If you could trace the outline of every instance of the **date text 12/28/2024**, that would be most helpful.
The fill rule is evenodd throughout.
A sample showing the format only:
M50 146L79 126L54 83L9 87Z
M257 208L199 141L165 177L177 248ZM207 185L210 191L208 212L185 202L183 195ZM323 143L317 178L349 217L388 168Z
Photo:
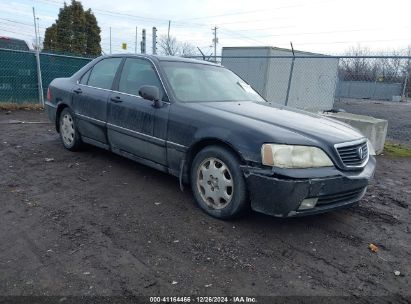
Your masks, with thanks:
M259 303L255 297L241 296L234 296L230 297L222 296L198 296L194 297L186 296L188 297L180 296L182 297L174 296L170 297L166 296L159 296L155 297L150 297L150 303Z

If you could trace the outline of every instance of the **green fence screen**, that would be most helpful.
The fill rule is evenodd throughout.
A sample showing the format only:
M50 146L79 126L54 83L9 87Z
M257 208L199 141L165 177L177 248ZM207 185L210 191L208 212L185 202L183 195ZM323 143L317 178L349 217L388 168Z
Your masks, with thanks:
M38 84L35 51L23 51L0 49L0 102L11 102L15 103L32 102L39 103L38 92ZM69 77L82 67L92 60L92 58L87 58L65 55L44 53L40 53L40 65L42 77L43 91L44 96L46 96L48 86L54 78L63 77Z

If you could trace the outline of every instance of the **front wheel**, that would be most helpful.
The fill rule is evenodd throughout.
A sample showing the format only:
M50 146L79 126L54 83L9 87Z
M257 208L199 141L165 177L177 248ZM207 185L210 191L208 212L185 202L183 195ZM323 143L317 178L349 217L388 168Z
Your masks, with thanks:
M239 161L235 154L228 150L218 146L211 146L205 148L198 153L194 159L191 168L191 186L195 199L200 207L211 216L222 219L227 219L235 217L242 214L248 207L245 182L240 166Z
M71 151L75 151L79 149L82 144L81 138L79 133L75 124L74 116L72 112L69 108L64 108L61 113L59 117L59 125L60 137L65 148Z

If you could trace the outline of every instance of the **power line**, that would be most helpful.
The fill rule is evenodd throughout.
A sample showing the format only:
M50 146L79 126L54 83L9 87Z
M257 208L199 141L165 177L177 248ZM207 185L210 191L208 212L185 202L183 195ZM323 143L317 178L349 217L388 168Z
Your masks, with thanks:
M31 37L32 39L33 35L31 35L19 32L9 30L9 29L0 28L0 30L6 32L11 33L18 34L22 36Z
M344 33L361 32L385 30L381 28L325 31L315 32L304 32L284 33L252 35L252 32L290 28L295 27L291 25L288 26L249 28L240 30L232 30L219 27L220 35L227 36L233 39L245 41L252 44L265 46L270 44L269 41L263 41L254 38L286 37L291 36L318 35L322 35L338 33ZM97 14L107 15L111 17L115 17L128 18L140 20L145 23L152 22L164 23L164 27L159 27L159 32L163 32L169 20L126 13L111 11L100 9L92 9ZM183 28L186 32L188 27L194 34L189 35L184 33L176 36L181 37L185 36L192 38L198 33L205 32L210 26L210 24L194 23L178 21L173 22L173 27L178 28ZM314 45L337 44L355 42L359 42L370 43L388 41L403 41L398 39L391 39L387 40L350 41L338 41L316 42L301 43L297 45ZM249 11L240 11L231 13L209 16L196 17L185 19L186 20L205 19L219 16L242 15L248 14L259 11L267 11L264 9ZM127 38L127 36L123 29L119 27L122 31L120 35L125 35L124 39L113 37L112 42L126 42L131 45L136 41L131 42L131 38ZM5 18L0 18L2 20L24 26L31 26L22 21ZM55 5L62 6L64 2L57 0L36 0L38 1ZM25 34L24 30L20 32L15 29L10 30L2 29L5 31L29 37L33 36ZM250 20L241 20L243 21L217 23L217 25L226 24L236 24L250 22ZM309 4L302 4L300 5L292 5L274 8L270 10L304 6ZM105 45L104 39L102 36L102 45ZM258 23L266 19L258 19ZM4 27L10 25L3 23ZM313 3L315 4L324 3L323 2ZM197 40L203 40L199 38ZM133 30L134 33L134 25Z
M99 13L108 15L113 16L120 16L134 18L149 21L147 22L157 21L161 21L163 22L168 20L158 18L135 15L126 13L111 11L100 9L93 9L94 12L99 12ZM65 2L60 1L56 0L37 0L39 1L48 3L56 5L64 5Z
M1 21L0 20L0 25L1 25L12 28L12 29L16 29L16 26L12 24ZM25 29L26 31L26 28Z
M262 42L253 38L277 37L293 35L316 35L317 33L313 32L309 33L276 34L261 35L250 37L233 30L225 29L221 28L224 32L229 32L233 35L259 44L266 45L266 43ZM107 15L112 16L121 16L125 17L138 19L146 21L155 21L159 22L168 23L169 20L158 18L150 18L132 14L104 10L98 9L94 9L94 11ZM204 19L213 17L217 17L248 14L261 11L266 11L266 9L257 9L259 10L247 11L243 11L232 13L222 14L210 16L197 17L193 18L181 19L182 20L187 20ZM197 27L208 27L210 24L189 23L176 21L173 23L175 27L181 28L185 28L186 26ZM313 3L309 4L305 3L304 4L292 5L283 6L270 9L271 10L278 10L288 8L302 7L308 5L312 5ZM285 26L283 27L273 27L252 29L242 30L243 33L245 31L250 32L260 30L277 29L295 27L293 26ZM56 0L38 0L40 1L55 4L62 5L63 2ZM354 30L352 31L340 31L320 32L317 34L335 33L340 32L350 32L361 31L359 30ZM320 1L313 4L320 4L328 1ZM232 24L237 23L241 23L242 21L238 22L232 22Z
M206 19L218 17L234 16L241 15L252 14L257 12L278 10L292 8L301 7L309 5L325 3L327 3L330 1L320 1L322 2L312 3L308 3L293 5L289 5L275 8L267 9L268 8L263 9L242 11L233 13L229 13L216 15L212 15L199 17L188 18L179 20L191 20Z
M256 28L252 29L254 28L249 29L251 28L243 29L238 29L238 31L245 32L243 31L248 32L264 30L274 30L281 29L294 28L297 26L293 25L291 26L284 26L274 27Z
M402 41L410 41L410 39L404 38L402 39L390 39L372 40L362 40L352 41L354 40L348 41L341 41L323 42L316 42L302 43L298 45L322 45L335 44L354 43L374 43L383 42Z
M239 38L241 40L246 40L251 41L260 45L267 45L267 44L263 42L250 37L244 35L230 30L220 28L221 31L225 32L225 34L230 36L233 37L233 36Z
M132 14L113 11L110 11L98 9L93 9L93 12L99 13L100 14L114 17L119 16L136 19L141 20L145 22L160 22L167 26L169 19L159 18L154 18L150 17L150 18ZM209 27L210 25L211 24L197 23L192 23L176 21L173 21L173 26L176 27L188 27L186 26L195 27ZM61 6L65 3L57 0L37 0L39 1L54 4L52 5L57 5Z
M256 19L250 20L250 19L238 21L224 22L219 22L216 24L223 25L237 24L250 23L256 23L265 22L269 19L263 18L259 18L261 19ZM278 20L285 19L289 20L289 18L287 17L281 17L283 18L278 18L274 19L277 21ZM271 17L270 21L272 19Z
M18 21L5 18L0 18L0 20L8 21L9 22L19 24L28 26L32 27L34 25Z
M169 20L164 19L160 18L146 17L125 13L104 10L98 9L93 10L111 16L123 16L131 18L135 18L143 20L152 21L154 20L167 23ZM196 27L208 27L211 25L209 24L191 23L187 23L176 21L172 23L176 23L175 27L195 26ZM267 9L258 9L260 10L248 11L242 11L234 13L223 14L210 16L205 16L201 17L202 18L206 18L218 16L236 15L243 14L247 14L252 12L265 11ZM298 7L302 7L307 5L320 4L328 1L323 1L321 2L313 3L307 4L307 3L295 5L291 5L285 6L269 9L270 10L275 10L287 8ZM295 26L286 26L284 27L260 28L252 29L240 30L249 32L259 30L277 29L293 27ZM65 3L57 0L37 0L39 1L49 3L56 5L62 5ZM226 24L232 24L246 22L250 22L249 20L247 21L243 21L224 23L219 23L219 25ZM282 36L278 34L276 35L268 35L252 36L255 37L259 37ZM314 33L296 33L292 35L296 35L317 34L313 32ZM198 18L181 19L186 20L196 19L200 18L199 16ZM257 21L261 21L264 19L260 19ZM231 30L225 29L229 32ZM333 31L332 33L338 31ZM286 35L291 35L290 33ZM22 24L24 23L18 22Z
M338 33L343 33L362 32L373 31L377 31L386 30L383 28L375 28L373 29L365 29L345 30L336 30L332 31L314 32L303 32L280 34L273 34L261 35L253 36L258 38L271 37L292 36L294 36L314 35L333 34Z

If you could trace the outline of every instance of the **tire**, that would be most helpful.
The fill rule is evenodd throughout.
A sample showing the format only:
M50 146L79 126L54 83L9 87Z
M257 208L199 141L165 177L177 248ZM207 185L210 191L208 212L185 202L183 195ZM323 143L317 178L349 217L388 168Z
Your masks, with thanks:
M200 208L213 217L221 219L228 219L237 217L243 214L249 207L245 182L238 157L233 153L227 149L217 146L209 146L200 151L194 158L191 168L190 176L191 188L195 199Z
M76 122L74 118L74 115L70 108L66 107L61 111L59 118L59 128L60 138L65 148L71 151L77 151L82 145L81 136L77 129Z

